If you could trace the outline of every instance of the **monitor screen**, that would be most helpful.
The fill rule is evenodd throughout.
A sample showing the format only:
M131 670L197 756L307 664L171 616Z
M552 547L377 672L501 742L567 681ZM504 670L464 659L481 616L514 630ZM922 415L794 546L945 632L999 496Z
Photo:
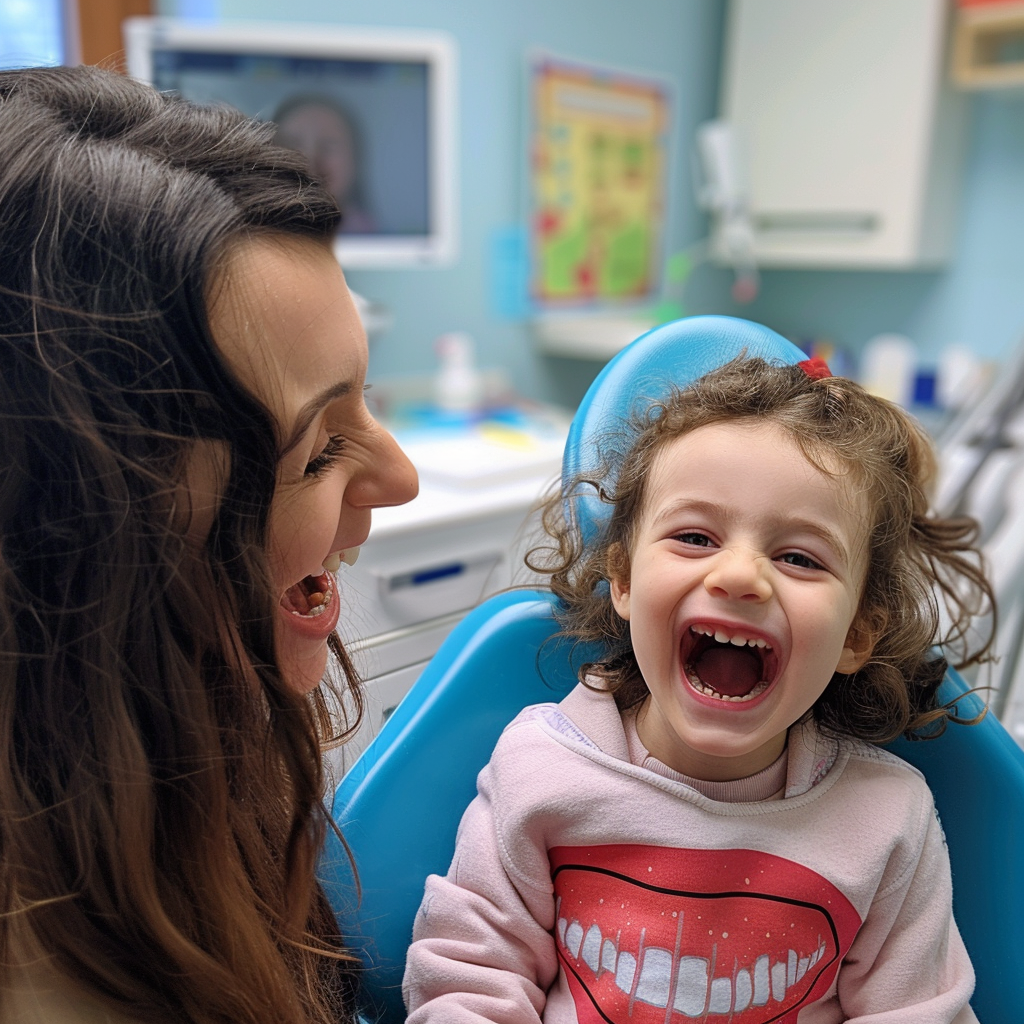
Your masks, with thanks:
M284 26L202 26L157 19L130 19L124 28L129 72L157 87L203 104L226 103L249 115L276 124L279 144L304 152L317 174L338 199L345 218L334 248L345 266L399 266L450 261L455 252L453 126L453 46L446 36L435 33L350 30L330 26L295 29Z

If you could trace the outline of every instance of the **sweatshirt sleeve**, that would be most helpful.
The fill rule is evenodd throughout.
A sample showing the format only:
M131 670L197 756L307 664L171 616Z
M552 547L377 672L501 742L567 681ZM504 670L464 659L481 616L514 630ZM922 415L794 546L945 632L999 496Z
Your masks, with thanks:
M974 971L952 915L952 892L949 858L940 824L929 799L925 808L924 839L918 855L899 876L881 887L839 973L839 999L849 1024L959 1024L974 1019L967 1005L974 988Z
M414 923L413 940L407 959L402 991L409 1013L407 1024L463 1024L485 1021L497 1024L535 1024L541 1019L547 992L558 972L553 936L554 910L547 855L542 837L528 827L516 829L515 866L503 844L493 798L494 762L480 773L477 796L466 812L459 827L454 859L446 877L432 875L427 880L424 898Z

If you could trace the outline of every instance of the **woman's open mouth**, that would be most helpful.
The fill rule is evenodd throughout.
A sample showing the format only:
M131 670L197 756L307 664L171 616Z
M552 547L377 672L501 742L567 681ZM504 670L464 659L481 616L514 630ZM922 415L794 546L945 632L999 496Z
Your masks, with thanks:
M762 635L733 627L718 626L707 623L694 623L685 631L680 651L685 677L695 691L708 698L733 703L745 703L755 700L772 685L778 674L779 658L770 642Z
M317 575L308 575L288 589L281 598L282 622L288 625L289 631L320 645L336 628L340 615L340 602L335 575L325 568Z
M314 618L327 613L335 597L335 587L333 575L325 569L318 576L308 575L287 590L281 600L281 605L295 616Z

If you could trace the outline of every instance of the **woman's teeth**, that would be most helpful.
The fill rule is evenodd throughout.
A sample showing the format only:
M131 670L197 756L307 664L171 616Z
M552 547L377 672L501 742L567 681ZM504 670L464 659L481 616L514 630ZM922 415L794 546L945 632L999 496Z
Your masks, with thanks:
M334 583L332 575L326 570L317 577L308 576L291 588L285 595L286 607L295 615L302 617L317 617L329 608L334 594Z
M361 549L360 546L356 546L330 555L323 561L323 568L328 571L334 573L338 572L342 563L352 566L356 563Z

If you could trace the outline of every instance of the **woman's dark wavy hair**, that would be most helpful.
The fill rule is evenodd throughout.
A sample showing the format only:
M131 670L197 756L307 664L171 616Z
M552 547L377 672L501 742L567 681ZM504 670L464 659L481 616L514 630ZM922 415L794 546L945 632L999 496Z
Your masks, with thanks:
M855 626L876 639L870 660L854 674L836 674L810 713L826 729L880 744L904 734L936 736L955 715L955 708L938 705L936 692L948 663L933 648L939 642L961 668L981 660L991 645L991 634L972 650L970 623L985 610L995 611L995 600L975 546L976 523L968 518L946 518L930 513L928 494L936 469L932 444L914 419L896 405L873 396L846 377L814 379L797 366L770 364L762 359L741 357L670 395L602 443L603 471L576 481L546 502L544 524L555 545L534 549L530 566L550 576L552 590L562 600L563 633L582 642L604 644L608 658L584 669L602 675L622 708L638 705L648 693L630 644L628 624L612 608L607 581L629 575L629 556L645 505L647 483L658 455L668 443L704 425L747 420L774 423L786 431L813 465L828 475L843 474L871 511L868 570ZM598 542L582 543L574 510L576 498L596 494L611 506L611 516Z
M299 155L272 145L273 129L229 110L197 107L111 72L80 66L0 72L0 963L8 963L26 932L58 969L113 1011L141 1021L266 1024L350 1020L353 967L313 869L327 827L320 748L325 704L289 689L277 666L274 643L275 603L265 551L279 448L271 415L233 376L218 353L208 320L211 295L230 247L247 239L284 236L325 246L336 230L340 211ZM202 439L220 443L230 455L221 503L200 553L182 535L189 516L183 472L189 454ZM339 644L343 670L356 683Z

